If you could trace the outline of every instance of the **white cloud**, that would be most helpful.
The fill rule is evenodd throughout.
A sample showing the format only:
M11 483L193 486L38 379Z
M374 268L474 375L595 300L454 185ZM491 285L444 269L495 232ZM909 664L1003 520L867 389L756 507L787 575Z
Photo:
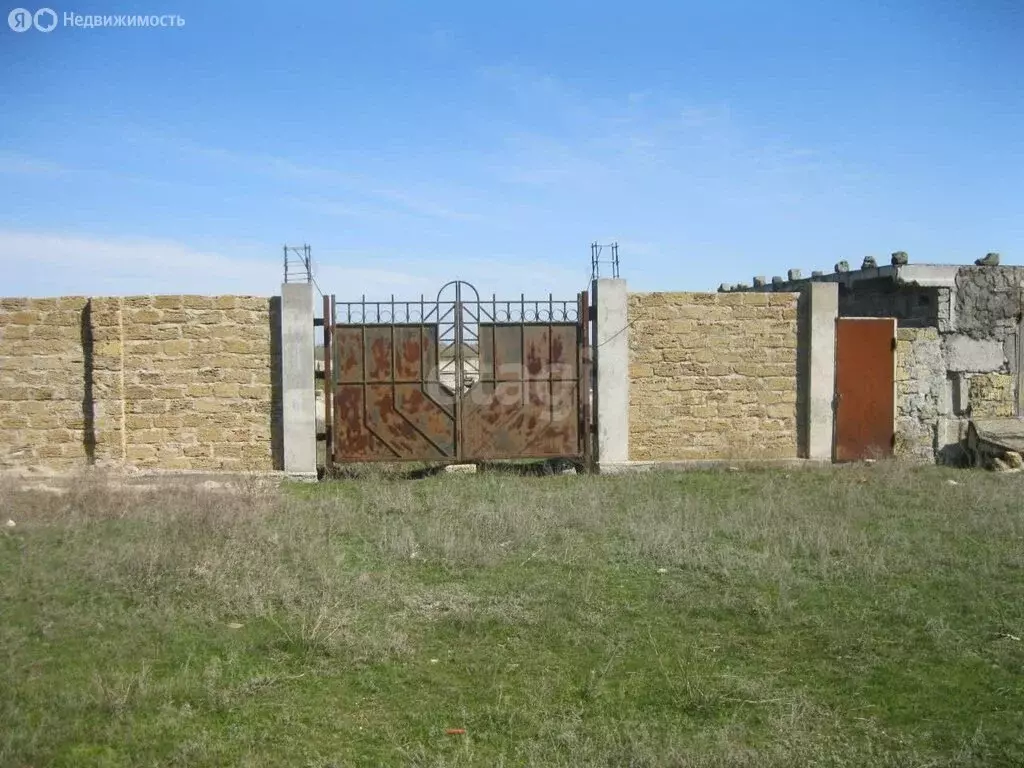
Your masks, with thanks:
M277 295L284 272L280 246L240 247L234 253L199 249L180 242L145 238L93 236L80 234L0 230L0 268L5 276L0 294L11 296L195 294ZM569 299L586 286L587 274L546 263L493 253L489 258L467 259L444 257L412 259L314 250L314 276L322 291L335 294L339 300L387 300L393 293L399 301L433 297L448 280L461 279L473 283L485 298L496 292L499 298L514 298L525 292L528 298L545 298L550 291L556 298Z
M302 196L292 196L291 201L332 215L353 216L366 212L376 217L414 217L459 222L481 220L481 215L470 210L479 191L473 189L454 189L436 179L422 180L406 177L393 177L394 170L380 171L358 170L339 160L311 164L273 153L254 151L239 151L222 147L202 145L162 130L151 130L137 127L130 128L129 135L142 146L161 146L186 158L198 159L239 172L281 180L289 184L301 184Z
M283 276L283 266L279 249L267 249L267 257L233 256L217 252L198 250L178 242L128 237L109 238L78 235L0 230L0 263L6 275L3 293L10 295L110 295L191 293L204 294L275 295ZM400 271L362 267L324 265L317 273L317 281L344 286L354 286L369 293L420 285L421 277Z
M608 195L632 186L623 196L627 201L642 195L658 199L668 192L685 195L700 183L700 199L746 199L755 188L754 199L763 205L790 197L818 196L823 184L830 190L862 188L866 168L854 168L824 148L794 144L784 136L767 134L726 102L691 103L674 94L648 88L614 95L590 95L538 70L514 65L487 67L477 73L485 82L525 108L519 118L503 126L499 145L490 151L486 168L502 182L547 187L567 195L600 188Z

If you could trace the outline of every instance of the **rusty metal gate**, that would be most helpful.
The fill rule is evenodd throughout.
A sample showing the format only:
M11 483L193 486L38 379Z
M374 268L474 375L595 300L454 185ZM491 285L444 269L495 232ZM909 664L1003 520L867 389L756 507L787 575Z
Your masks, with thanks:
M895 353L896 319L844 318L836 321L836 374L835 461L848 461L887 456L893 453L895 409Z
M590 462L590 361L587 328L589 310L586 292L573 301L481 298L474 287L460 280L442 286L435 300L368 302L337 302L333 296L324 298L325 391L328 463L387 461L470 461L559 457Z

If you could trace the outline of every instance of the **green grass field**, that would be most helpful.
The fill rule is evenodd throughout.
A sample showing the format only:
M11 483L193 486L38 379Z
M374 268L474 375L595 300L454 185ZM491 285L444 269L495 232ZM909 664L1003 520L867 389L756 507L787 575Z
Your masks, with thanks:
M404 480L381 473L318 485L269 489L245 481L229 491L179 483L148 490L116 488L83 476L65 496L0 485L1 516L17 522L0 534L0 766L294 765L298 766L1024 766L1024 477L878 465L820 470L666 473L610 477L516 477L497 473Z

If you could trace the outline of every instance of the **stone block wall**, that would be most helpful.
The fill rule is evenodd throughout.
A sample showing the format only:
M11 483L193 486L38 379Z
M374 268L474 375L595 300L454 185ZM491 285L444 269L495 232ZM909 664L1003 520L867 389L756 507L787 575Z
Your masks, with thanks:
M87 410L85 406L86 390L83 374L83 336L88 330L82 323L86 297L66 297L58 299L0 298L0 466L43 464L62 468L85 462L87 447L83 441Z
M971 418L1006 418L1016 416L1018 353L1018 330L1024 299L1024 268L964 266L956 271L954 302L948 319L940 313L931 327L917 328L915 320L899 320L897 351L897 456L924 460L955 461L962 455L959 449ZM911 296L921 289L912 286L900 287L900 294ZM950 305L949 301L939 301L939 308ZM892 316L899 307L893 305Z
M970 415L975 418L1009 418L1014 416L1014 377L1007 373L986 373L970 375L968 379L968 384Z
M276 299L230 296L143 296L110 298L0 299L0 461L12 466L38 464L64 468L96 462L159 469L272 469L280 462L275 442L280 413L273 373L278 367L274 324L277 320Z
M942 355L943 345L937 328L899 327L897 331L896 366L896 438L894 452L897 457L921 461L932 461L939 447L938 419L951 417L952 402L947 390L946 369Z
M816 280L838 283L838 316L896 318L898 325L897 358L896 455L906 458L956 463L963 459L963 443L970 418L1024 417L1024 267L992 264L985 265L898 265L825 275L766 284L755 280L754 292L796 291ZM752 290L744 286L734 290Z
M957 335L948 337L946 352L947 364L957 377L960 389L967 392L964 415L976 418L1002 418L1015 416L1020 378L1020 352L1018 348L1024 303L1024 267L999 266L995 267L964 266L957 271L955 320Z
M629 295L629 460L746 459L795 458L798 454L797 422L798 396L798 293L638 293Z
M943 307L948 305L948 289L915 286L897 285L892 280L880 278L860 282L851 288L840 284L839 295L839 313L841 317L893 317L897 319L901 327L923 328L936 326Z
M1024 302L1024 267L988 267L964 266L957 271L956 284L956 325L959 332L976 339L997 339L1001 342L1015 331Z

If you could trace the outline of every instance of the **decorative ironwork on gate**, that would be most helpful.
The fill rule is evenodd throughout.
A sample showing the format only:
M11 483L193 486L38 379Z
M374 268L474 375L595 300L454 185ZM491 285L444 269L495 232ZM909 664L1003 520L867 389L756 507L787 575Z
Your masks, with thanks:
M502 459L563 457L590 462L588 298L585 292L572 301L548 299L482 299L474 287L460 280L444 285L433 300L336 302L334 297L325 297L325 376L329 462L386 461L472 461Z

